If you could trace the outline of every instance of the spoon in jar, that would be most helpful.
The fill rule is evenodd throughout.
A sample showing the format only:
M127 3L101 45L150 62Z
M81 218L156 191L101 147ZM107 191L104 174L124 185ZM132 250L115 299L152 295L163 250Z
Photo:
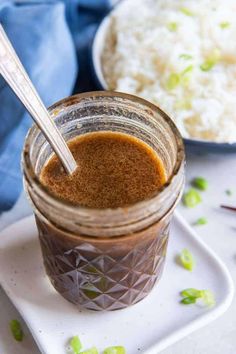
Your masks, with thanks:
M7 36L2 26L0 24L0 73L30 114L33 119L40 129L63 165L68 174L72 174L77 167L76 162L65 141L54 121L50 116L48 111L41 100L37 92L18 57Z

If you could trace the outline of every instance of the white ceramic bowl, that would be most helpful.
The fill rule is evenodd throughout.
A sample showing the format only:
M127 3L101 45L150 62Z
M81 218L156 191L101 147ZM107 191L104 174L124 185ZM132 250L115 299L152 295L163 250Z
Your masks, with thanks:
M106 33L109 27L110 23L110 15L107 15L101 23L95 35L92 47L92 63L95 77L97 85L103 90L107 90L108 86L106 82L103 74L101 58L104 48Z
M95 78L98 89L108 90L108 86L105 79L103 74L101 57L104 49L106 34L109 28L111 17L112 12L105 17L98 28L93 42L91 54L92 58L92 64ZM206 153L204 152L223 153L230 153L228 152L235 153L236 151L236 143L231 144L227 143L217 143L217 142L192 139L186 139L185 137L184 141L188 151L197 152L197 153L201 152ZM118 6L122 6L122 2L121 4Z

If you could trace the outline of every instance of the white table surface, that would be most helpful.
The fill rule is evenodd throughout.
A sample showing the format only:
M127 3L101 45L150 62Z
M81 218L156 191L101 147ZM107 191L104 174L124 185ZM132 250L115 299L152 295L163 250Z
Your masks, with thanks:
M189 182L193 177L202 176L206 178L209 182L209 186L208 191L202 193L203 202L194 209L187 209L183 205L179 205L178 209L191 224L195 222L197 218L204 216L208 218L208 224L201 226L194 226L197 230L200 237L219 254L228 267L236 284L236 213L225 211L219 208L220 203L232 204L236 206L236 154L228 155L210 155L189 155L187 158L187 181L186 188L188 188ZM190 335L184 339L165 350L162 354L236 354L236 300L234 300L229 310L224 315L208 326ZM21 318L2 290L0 288L0 353L9 354L40 354L30 334L25 326L24 329L26 335L23 343L16 343L12 338L8 328L9 321L14 318ZM0 217L0 229L18 219L30 213L30 209L22 195L15 207L11 212L4 214ZM227 196L225 192L228 189L233 190L233 196Z

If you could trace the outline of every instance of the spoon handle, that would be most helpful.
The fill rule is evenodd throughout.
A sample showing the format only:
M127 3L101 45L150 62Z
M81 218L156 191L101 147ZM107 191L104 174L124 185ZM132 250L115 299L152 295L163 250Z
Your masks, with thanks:
M52 118L50 117L49 113L38 95L33 85L10 42L2 26L0 24L0 72L9 85L18 97L44 134L46 138L61 161L64 167L69 174L73 173L77 166L73 156L70 151L65 141Z

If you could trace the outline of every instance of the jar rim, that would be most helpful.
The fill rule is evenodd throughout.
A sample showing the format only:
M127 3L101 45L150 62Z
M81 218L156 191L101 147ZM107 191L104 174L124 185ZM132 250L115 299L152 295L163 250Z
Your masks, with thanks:
M74 95L61 99L49 107L48 110L51 116L55 115L56 116L63 108L72 107L87 98L111 97L125 99L129 101L138 103L144 107L148 108L161 116L170 127L176 139L177 152L177 156L174 168L170 177L166 183L162 187L153 197L128 206L111 209L98 209L86 207L78 205L74 205L53 195L41 182L34 170L30 156L30 145L29 141L41 130L35 124L30 128L26 136L22 154L22 170L27 180L34 184L34 189L38 194L40 196L48 198L51 204L55 206L59 204L73 213L78 212L87 215L88 212L94 212L97 216L102 215L105 213L120 214L120 210L140 210L151 204L154 204L160 196L172 182L173 180L180 170L184 162L185 155L183 141L179 131L172 119L161 109L156 105L142 98L130 94L113 91L92 91Z

